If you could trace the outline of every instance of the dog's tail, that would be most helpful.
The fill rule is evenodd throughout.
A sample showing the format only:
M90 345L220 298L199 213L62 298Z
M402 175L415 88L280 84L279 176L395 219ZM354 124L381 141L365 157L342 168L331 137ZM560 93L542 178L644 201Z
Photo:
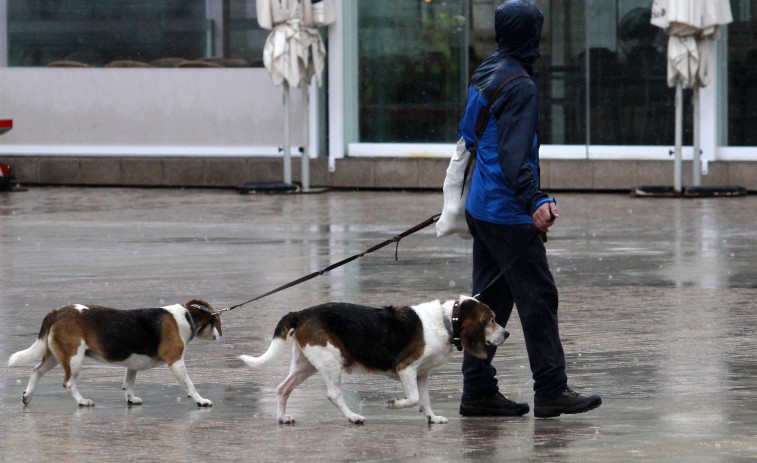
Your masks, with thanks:
M49 332L55 317L55 312L51 312L44 319L37 339L29 348L15 353L9 358L8 365L9 367L19 364L29 364L41 361L48 350L48 344L47 340Z
M239 359L252 368L259 368L264 366L277 358L285 348L287 339L291 336L293 330L299 326L299 313L293 312L286 315L280 320L275 329L272 341L267 350L264 354L258 357L254 357L240 354Z

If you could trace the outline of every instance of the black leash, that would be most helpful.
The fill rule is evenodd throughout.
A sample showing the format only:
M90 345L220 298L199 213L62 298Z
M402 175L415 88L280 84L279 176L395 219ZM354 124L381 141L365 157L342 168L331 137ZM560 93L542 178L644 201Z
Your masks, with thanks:
M396 243L395 256L396 261L398 258L398 246L401 239L429 226L437 221L441 214L435 214L424 221L411 228L364 251L332 264L322 269L285 284L256 297L235 305L221 309L215 313L219 316L222 312L230 311L242 306L297 285L314 278L366 255L376 251L392 243Z
M423 229L436 222L441 217L440 213L432 216L422 222L407 230L364 251L332 264L318 271L309 274L285 284L263 294L238 304L220 309L215 314L220 317L221 313L230 311L273 294L297 285L314 278L366 255L376 251L392 243L396 243L395 256L396 261L398 258L398 251L399 241L403 238ZM505 266L500 271L479 294L484 292L508 270L517 259L521 257L525 247L523 245L523 249ZM546 242L547 238L545 233L538 232L533 237L539 236ZM555 219L550 209L550 215L553 221ZM528 245L532 240L527 240Z

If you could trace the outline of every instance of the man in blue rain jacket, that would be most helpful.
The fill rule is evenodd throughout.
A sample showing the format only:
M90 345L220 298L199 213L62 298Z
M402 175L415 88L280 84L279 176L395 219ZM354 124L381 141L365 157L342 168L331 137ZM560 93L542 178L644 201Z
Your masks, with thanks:
M557 416L564 413L580 413L597 407L602 403L598 395L581 395L568 388L565 370L565 359L558 331L558 294L547 260L543 241L559 214L556 203L539 189L538 93L536 85L531 78L533 62L538 58L543 15L530 0L510 0L497 7L495 14L495 30L498 49L477 68L471 78L465 112L458 135L464 137L469 151L476 147L476 163L466 204L466 218L473 238L473 294L493 309L500 324L505 326L515 303L521 321L534 383L534 414L539 417ZM529 412L529 404L513 402L499 392L495 368L490 364L497 348L489 346L487 360L480 360L465 352L462 366L464 383L460 414L466 416L520 416ZM476 146L475 127L481 111L491 101L488 122Z

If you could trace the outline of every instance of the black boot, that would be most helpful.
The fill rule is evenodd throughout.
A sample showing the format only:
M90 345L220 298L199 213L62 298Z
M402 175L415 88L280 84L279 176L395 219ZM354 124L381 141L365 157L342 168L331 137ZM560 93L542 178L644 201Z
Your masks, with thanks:
M459 410L459 414L463 416L521 416L529 412L530 409L528 403L517 403L507 398L499 392L481 399L462 401Z
M573 414L582 413L599 407L602 403L601 398L597 395L584 396L573 391L569 387L557 396L549 400L534 403L534 416L544 418L555 417L564 414Z

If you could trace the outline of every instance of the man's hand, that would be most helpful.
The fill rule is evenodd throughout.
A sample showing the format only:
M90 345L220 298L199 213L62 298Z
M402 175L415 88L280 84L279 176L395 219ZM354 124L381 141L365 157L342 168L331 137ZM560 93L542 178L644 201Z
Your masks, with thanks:
M547 233L549 228L550 227L555 224L555 219L559 217L559 213L556 202L545 202L534 212L532 219L536 227L543 233Z

